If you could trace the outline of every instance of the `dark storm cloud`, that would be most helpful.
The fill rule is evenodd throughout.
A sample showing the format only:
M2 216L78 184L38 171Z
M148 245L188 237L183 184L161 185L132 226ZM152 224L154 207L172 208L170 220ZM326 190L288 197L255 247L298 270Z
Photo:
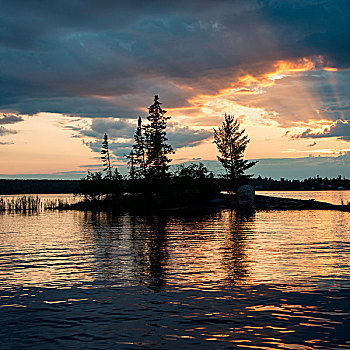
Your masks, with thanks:
M348 36L350 16L350 3L346 0L333 1L319 0L309 0L279 1L267 1L267 5L262 7L261 14L264 18L271 26L279 29L274 34L275 39L277 39L280 48L286 55L286 57L295 57L315 55L323 55L329 64L341 67L349 67L350 59L350 54Z
M178 1L174 2L140 1L119 2L115 1L71 0L31 1L5 0L0 3L0 110L11 110L27 114L33 114L40 111L103 117L107 116L130 117L132 112L137 117L137 107L148 105L149 96L159 93L171 107L186 105L187 99L199 93L215 93L218 89L226 87L244 72L263 73L272 66L275 60L291 59L321 55L329 65L345 68L349 67L349 1ZM181 85L192 85L193 90L182 90Z
M2 115L4 116L0 117L0 125L13 124L23 121L23 118L19 116L13 115Z
M316 139L321 138L336 137L345 141L350 141L350 120L345 120L347 121L338 121L332 126L328 128L327 128L322 132L317 133L313 132L311 129L307 129L305 132L292 136L295 138L314 138Z

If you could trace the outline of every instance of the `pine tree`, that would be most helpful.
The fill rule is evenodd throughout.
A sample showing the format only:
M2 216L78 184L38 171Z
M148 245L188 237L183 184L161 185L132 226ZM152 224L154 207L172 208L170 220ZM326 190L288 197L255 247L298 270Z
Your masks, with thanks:
M130 155L126 155L127 160L128 158L128 163L127 163L130 168L129 171L129 175L132 180L134 180L136 177L135 165L136 161L136 157L133 148L129 154Z
M144 127L146 139L145 138L146 164L148 168L149 175L153 178L164 178L169 167L171 160L168 155L173 153L173 148L167 143L166 130L166 122L171 118L165 116L166 110L162 109L161 106L158 95L155 95L153 104L148 108L149 112L149 116L147 118L150 123Z
M102 143L101 158L105 167L103 170L106 172L106 177L110 180L112 180L112 167L110 161L109 145L107 133L104 134L104 139Z
M226 172L227 178L230 182L230 188L237 188L243 181L252 176L244 174L245 170L250 168L258 162L254 161L243 160L243 155L250 140L247 135L244 134L245 130L239 130L240 126L239 122L233 116L225 114L225 119L221 127L214 129L214 142L216 145L220 154L217 158L220 161Z
M146 173L145 142L145 138L143 134L141 116L138 119L138 125L134 137L135 142L130 153L127 157L130 161L128 163L130 167L130 176L132 179L137 178L146 177Z

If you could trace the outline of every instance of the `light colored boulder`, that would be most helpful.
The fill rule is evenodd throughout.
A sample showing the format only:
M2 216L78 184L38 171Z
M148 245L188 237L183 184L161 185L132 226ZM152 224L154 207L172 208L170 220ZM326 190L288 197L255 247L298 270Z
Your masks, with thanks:
M244 186L240 186L237 191L237 196L238 204L242 206L250 206L254 203L255 197L255 190L253 186L249 185L242 185Z

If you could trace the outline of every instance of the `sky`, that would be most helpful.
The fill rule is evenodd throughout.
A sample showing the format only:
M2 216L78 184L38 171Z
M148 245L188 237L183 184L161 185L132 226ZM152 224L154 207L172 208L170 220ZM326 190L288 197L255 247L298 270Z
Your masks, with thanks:
M129 153L139 115L146 124L147 109L153 102L154 95L158 94L169 117L167 132L169 142L175 149L172 164L192 161L215 161L218 153L213 142L213 129L221 125L225 113L234 115L251 139L244 158L261 160L250 171L256 175L290 178L303 178L311 176L350 176L350 2L346 0L298 0L172 1L52 0L1 0L0 5L0 178L78 178L101 167L100 154L104 132L109 136L114 165L125 170L125 155Z

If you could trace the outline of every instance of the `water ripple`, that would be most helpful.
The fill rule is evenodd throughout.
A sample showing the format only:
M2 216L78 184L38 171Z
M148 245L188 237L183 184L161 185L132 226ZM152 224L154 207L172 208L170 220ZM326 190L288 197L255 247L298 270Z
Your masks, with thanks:
M350 327L350 274L349 261L350 245L348 237L350 222L350 213L306 211L239 213L227 210L214 213L193 213L189 215L120 216L75 212L47 212L36 215L5 214L0 216L0 334L3 349L36 349L75 348L100 349L199 348L314 349L350 348L347 332Z

